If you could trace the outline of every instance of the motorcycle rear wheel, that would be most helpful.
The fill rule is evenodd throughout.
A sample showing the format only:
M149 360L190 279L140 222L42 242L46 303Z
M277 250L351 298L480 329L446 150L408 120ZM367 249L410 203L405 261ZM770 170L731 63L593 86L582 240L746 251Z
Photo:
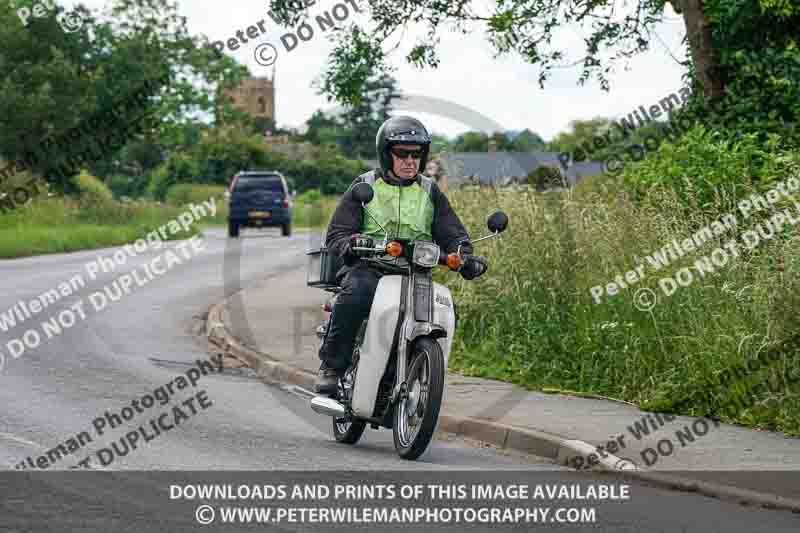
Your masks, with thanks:
M338 442L352 445L357 443L361 437L366 427L366 422L358 420L352 420L340 419L333 417L333 433L336 440Z
M414 460L424 453L432 438L438 419L443 393L445 375L444 358L440 345L434 338L422 337L415 342L406 379L408 395L400 399L395 406L393 430L395 450L403 459Z
M334 436L337 442L353 445L359 441L366 427L365 421L342 418L332 417L333 429ZM339 401L344 401L344 390L340 379L339 390Z

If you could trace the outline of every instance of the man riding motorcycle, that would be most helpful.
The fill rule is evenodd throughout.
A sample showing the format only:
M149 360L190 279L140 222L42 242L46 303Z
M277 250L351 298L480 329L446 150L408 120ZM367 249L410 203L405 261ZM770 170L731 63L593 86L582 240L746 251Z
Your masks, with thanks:
M396 271L405 259L388 255L375 259L361 258L354 248L371 247L385 237L382 225L392 238L433 241L449 254L461 249L464 263L459 273L467 280L475 279L487 270L487 261L482 257L472 255L473 250L468 234L447 199L433 180L420 173L425 169L432 140L422 122L407 116L396 116L384 122L376 134L376 152L381 167L357 177L340 201L329 224L325 245L345 263L336 275L342 289L338 294L319 356L322 361L315 388L319 394L336 394L339 380L350 364L356 335L363 320L368 317L379 279L382 275ZM379 224L365 213L361 204L353 198L353 185L361 182L371 183L375 196L370 205L370 212Z

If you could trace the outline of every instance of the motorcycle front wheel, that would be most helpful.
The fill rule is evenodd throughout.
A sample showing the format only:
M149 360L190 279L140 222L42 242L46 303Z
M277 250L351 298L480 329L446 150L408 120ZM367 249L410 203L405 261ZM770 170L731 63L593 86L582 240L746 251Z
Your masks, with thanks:
M423 337L415 342L411 355L409 369L407 376L407 397L400 399L395 407L393 429L395 450L403 458L409 460L417 459L426 449L432 439L438 418L443 393L445 373L443 353L438 342L434 339Z

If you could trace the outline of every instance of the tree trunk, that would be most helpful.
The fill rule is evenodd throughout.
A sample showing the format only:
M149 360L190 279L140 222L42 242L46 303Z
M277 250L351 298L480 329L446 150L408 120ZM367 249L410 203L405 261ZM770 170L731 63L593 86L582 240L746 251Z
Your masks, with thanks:
M698 80L703 89L706 100L710 102L722 96L726 90L721 67L719 50L715 48L712 38L712 31L703 11L703 0L669 0L676 12L683 14L693 62Z

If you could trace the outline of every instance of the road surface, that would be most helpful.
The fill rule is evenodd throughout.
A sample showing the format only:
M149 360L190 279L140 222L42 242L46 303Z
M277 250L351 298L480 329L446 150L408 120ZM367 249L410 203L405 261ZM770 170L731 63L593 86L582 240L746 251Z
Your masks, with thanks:
M63 294L37 313L13 327L0 328L0 351L3 355L0 392L0 464L9 471L0 476L0 530L27 531L112 530L140 529L150 527L165 531L190 530L199 527L190 513L176 513L178 502L168 499L167 485L179 479L243 479L248 470L265 482L270 476L264 471L362 471L360 479L394 470L413 470L443 483L464 470L480 470L487 477L503 470L515 471L530 483L567 478L567 470L544 459L505 453L456 438L439 438L418 462L403 461L394 453L390 431L368 430L358 447L341 446L332 440L329 420L311 412L304 397L278 386L265 385L247 371L214 369L200 375L197 361L207 359L206 344L197 334L205 311L226 295L271 274L304 267L308 236L300 231L290 238L280 237L277 230L245 231L237 244L230 243L221 229L206 230L202 251L172 250L181 262L97 310L89 296L103 290L121 275L151 263L164 249L125 257L125 264L90 280L88 264L121 249L53 255L0 262L0 313L8 313L19 301L28 302L55 288ZM798 531L800 517L784 512L750 508L690 494L632 485L630 501L603 504L595 524L557 525L563 531ZM15 358L7 345L30 330L38 330L41 342ZM79 275L86 285L70 293L59 285ZM110 497L116 505L92 510L90 503ZM41 323L58 319L63 331L45 330ZM29 474L43 455L46 473ZM148 471L116 474L113 484L101 471ZM613 478L582 476L581 480L614 483ZM175 379L195 373L194 385ZM283 530L301 530L303 525L287 524ZM172 521L168 528L157 528L159 521ZM471 479L480 481L482 474L474 471ZM117 426L115 416L129 417ZM238 477L221 471L243 471ZM47 456L61 444L60 454Z

